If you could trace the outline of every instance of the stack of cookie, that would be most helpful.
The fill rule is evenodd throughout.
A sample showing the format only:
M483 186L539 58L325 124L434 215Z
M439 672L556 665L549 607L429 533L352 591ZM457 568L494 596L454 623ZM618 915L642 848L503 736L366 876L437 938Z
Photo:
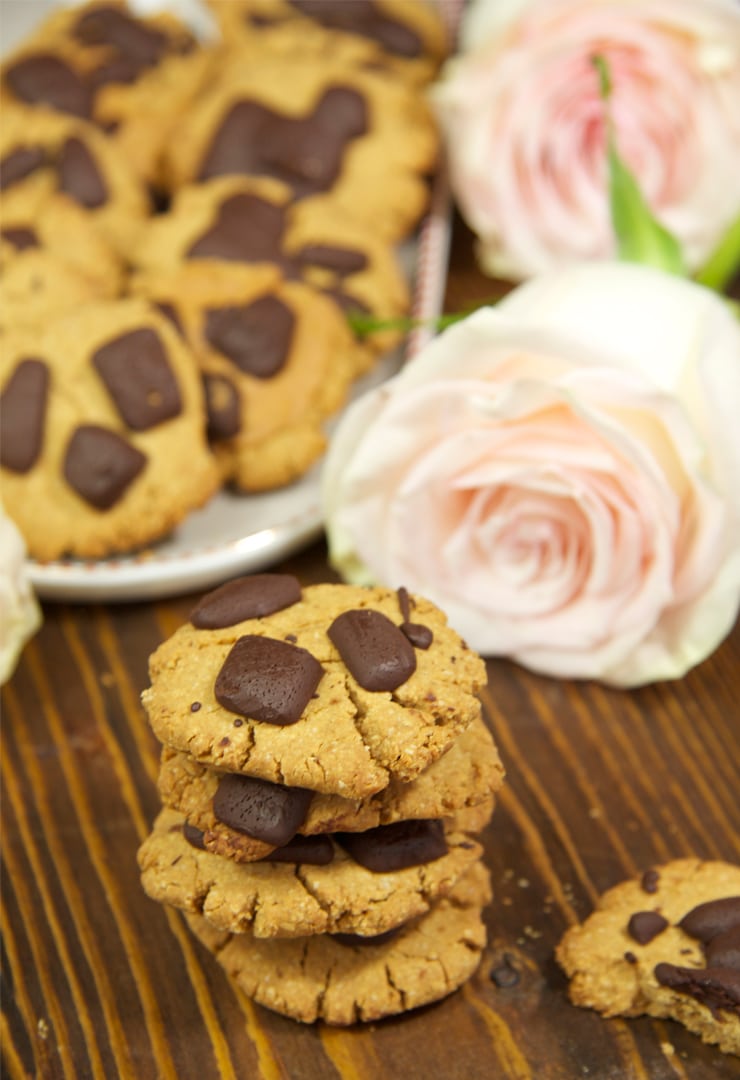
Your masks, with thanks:
M208 594L191 613L190 621L153 653L144 703L152 728L163 745L159 782L163 809L138 854L144 888L151 898L185 911L191 929L248 994L263 1005L301 1021L346 1024L401 1012L449 995L475 971L486 941L481 912L491 895L477 835L487 823L504 773L475 694L485 680L484 664L449 627L439 608L404 591L328 584L303 588L291 575L265 574L239 579Z
M211 34L198 38L168 10L142 18L120 0L96 0L82 5L61 5L5 60L0 73L0 186L4 192L0 236L0 329L7 341L0 368L0 422L6 431L0 451L6 509L23 533L30 555L41 561L67 556L94 558L131 551L162 538L225 484L241 492L269 491L302 477L326 448L326 420L343 405L355 382L403 339L396 320L410 309L409 275L399 250L425 212L438 150L438 133L422 90L444 58L446 35L438 10L416 0L339 0L319 5L298 0L234 0L208 8ZM142 430L132 420L96 364L100 352L119 349L119 327L130 324L135 310L138 338L126 337L127 355L135 357L140 339L165 359L169 388L190 402L187 411L151 416ZM120 376L136 400L159 400L164 367L143 357ZM17 445L24 425L12 423L31 357L37 366L31 405L35 438ZM84 485L70 480L69 459L83 429L95 429L94 451L86 456ZM72 409L60 341L87 341L74 377ZM173 472L186 475L192 464L198 477L192 485L172 484ZM49 528L48 518L65 523L81 518L85 528ZM189 452L180 452L183 425Z

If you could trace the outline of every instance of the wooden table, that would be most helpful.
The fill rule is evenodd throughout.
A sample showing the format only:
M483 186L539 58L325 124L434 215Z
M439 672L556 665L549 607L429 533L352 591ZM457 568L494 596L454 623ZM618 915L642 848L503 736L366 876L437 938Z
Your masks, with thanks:
M193 596L152 603L80 606L46 605L44 626L27 649L3 696L2 753L4 976L3 1010L4 1076L56 1078L116 1077L209 1080L213 1077L370 1080L617 1078L700 1080L740 1076L740 1061L717 1053L673 1022L605 1020L568 1004L565 979L553 960L553 949L566 927L588 914L598 893L627 876L671 858L689 855L737 860L740 831L740 626L710 659L681 681L627 693L538 677L503 661L491 661L484 707L509 775L484 842L497 896L486 914L490 942L477 975L461 991L442 1003L362 1029L309 1028L269 1012L234 992L218 965L189 935L179 914L166 911L146 897L139 884L135 853L158 808L155 786L158 748L138 700L147 680L147 657L187 616ZM447 311L496 294L494 287L473 269L471 237L458 221L454 233ZM334 580L321 541L280 566L306 583ZM519 974L517 985L498 989L489 974L506 953Z

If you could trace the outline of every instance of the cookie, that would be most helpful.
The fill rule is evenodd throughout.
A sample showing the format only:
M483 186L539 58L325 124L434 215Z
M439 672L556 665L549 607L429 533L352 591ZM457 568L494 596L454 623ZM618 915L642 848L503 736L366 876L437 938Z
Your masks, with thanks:
M468 834L440 821L401 823L362 833L334 833L329 842L328 862L281 862L266 860L245 864L210 853L190 842L183 833L184 816L165 808L156 819L152 831L139 849L138 860L143 888L150 898L190 913L202 914L214 928L261 937L297 937L326 933L381 934L429 910L435 898L447 894L461 875L482 855L481 845Z
M296 200L322 195L380 235L395 240L410 233L429 204L426 177L437 163L438 133L427 100L403 84L330 58L319 66L308 59L267 57L245 66L240 61L225 69L215 86L201 97L188 114L188 138L171 140L165 162L171 188L226 175L271 176L289 185Z
M148 193L117 148L93 125L61 114L23 110L11 106L3 107L0 128L0 189L2 193L3 219L34 221L50 204L57 208L63 198L85 211L90 220L116 252L124 256L151 209Z
M219 472L205 441L205 414L201 384L194 360L165 317L142 300L124 299L90 304L33 332L7 334L0 363L0 458L4 503L26 540L31 556L43 562L67 555L95 558L139 548L169 533L191 509L203 504L218 487Z
M200 47L191 33L171 12L160 12L148 17L134 14L121 0L103 0L82 5L64 6L52 12L14 54L4 62L2 72L2 100L24 108L71 115L96 124L115 142L136 174L150 183L158 182L161 150L187 105L195 97L209 73L214 58L212 50Z
M15 326L36 326L66 313L89 301L113 298L121 292L124 280L123 262L113 251L82 209L62 196L52 195L35 215L3 213L0 226L0 326L4 328Z
M224 41L251 55L273 49L282 53L310 55L318 60L332 52L347 50L356 64L393 73L421 87L434 78L447 51L446 30L436 7L418 0L273 0L211 0L211 7L218 19Z
M136 276L131 283L132 292L146 297L168 312L197 357L206 385L211 445L220 462L224 479L243 491L260 491L286 485L304 474L326 447L325 421L343 404L356 369L353 340L345 318L334 303L300 282L284 280L277 268L262 264L252 266L209 261L184 263L177 271Z
M646 1015L677 1020L707 1043L716 1044L723 1052L740 1054L740 866L717 861L680 859L645 873L640 879L621 883L603 894L594 913L581 925L568 930L557 949L557 959L571 980L570 997L575 1004L595 1009L607 1017Z
M435 901L427 914L407 924L386 940L359 942L357 938L322 935L290 940L260 939L248 934L234 935L216 931L203 916L191 914L186 917L191 931L213 954L243 992L267 1008L305 1023L322 1020L334 1026L373 1021L443 999L462 985L477 969L487 940L481 912L492 896L487 871L477 862L461 877L447 896Z
M294 203L289 186L271 178L222 177L178 190L168 212L152 218L131 255L131 262L141 270L158 273L174 270L186 261L214 260L241 263L268 263L276 265L287 278L304 281L330 297L342 312L391 322L408 313L410 302L408 282L395 250L368 228L322 199L309 198ZM365 370L377 354L387 352L401 341L403 332L391 326L361 337L361 346L353 352L358 360L358 370Z
M336 795L313 794L296 831L298 835L309 836L341 831L360 831L409 819L446 817L465 809L488 803L482 810L483 820L478 828L470 826L470 831L480 831L492 811L491 800L503 781L503 770L496 748L484 722L481 718L459 736L448 752L415 780L405 784L393 781L379 793L364 800L349 800ZM203 833L202 842L207 850L245 862L263 858L275 849L275 845L250 835L250 819L242 817L233 828L217 813L220 800L228 799L229 788L252 806L255 794L260 801L271 793L280 799L280 808L290 803L283 787L241 776L235 781L229 775L199 764L184 753L163 748L157 788L163 804L182 813L191 827Z
M191 619L157 649L150 659L150 685L141 696L155 734L161 742L210 767L352 799L363 799L386 787L393 780L411 782L450 748L457 737L482 715L476 693L487 679L484 663L447 624L445 615L427 600L390 589L328 584L302 587L290 575L257 575L240 579L207 595L191 614Z

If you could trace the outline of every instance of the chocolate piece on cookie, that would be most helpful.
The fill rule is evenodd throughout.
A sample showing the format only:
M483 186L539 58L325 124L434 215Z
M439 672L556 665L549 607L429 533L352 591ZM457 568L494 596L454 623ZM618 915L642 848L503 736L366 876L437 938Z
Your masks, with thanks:
M604 893L595 911L582 925L568 929L557 950L557 959L571 980L570 995L573 1003L595 1009L607 1017L647 1015L678 1020L703 1040L728 1053L740 1054L740 866L719 862L680 859L655 869L648 877L622 883Z
M365 670L359 683L328 631L345 612L364 613L389 625L407 649L413 648L398 628L403 619L395 590L326 584L304 588L300 600L271 614L210 631L185 624L153 654L150 663L151 685L142 696L153 730L163 744L186 753L197 762L225 772L241 772L275 782L354 799L364 799L395 781L411 782L450 749L456 738L481 716L476 693L485 680L485 665L448 625L442 612L426 600L414 597L414 619L434 632L429 648L414 650L415 667L406 666L401 682L395 674L392 688L368 689L366 684L379 685ZM323 673L310 694L304 688L300 715L286 728L259 718L243 697L218 700L217 684L239 640L262 639L271 650L277 641L298 657L310 656ZM269 668L257 660L254 667L239 674L240 685L264 678ZM383 652L374 654L380 672L386 670ZM194 699L202 705L195 714L190 709Z

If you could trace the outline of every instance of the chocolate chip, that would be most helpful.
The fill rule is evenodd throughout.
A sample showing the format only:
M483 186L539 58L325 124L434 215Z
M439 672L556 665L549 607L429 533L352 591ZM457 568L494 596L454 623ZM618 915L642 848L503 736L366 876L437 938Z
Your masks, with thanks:
M369 130L366 101L355 88L336 86L328 89L322 96L313 113L300 117L284 116L248 99L237 102L227 114L215 134L201 166L198 179L203 180L227 174L256 175L271 175L288 183L297 199L329 189L339 176L346 145Z
M197 849L205 850L204 837L204 832L198 828L186 822L182 827L182 833L187 842Z
M213 811L216 818L224 824L253 838L278 847L287 844L293 837L305 819L313 794L307 789L284 786L254 777L235 774L225 774L221 779L213 799Z
M66 449L63 467L64 476L71 487L90 505L101 511L109 509L120 499L147 463L147 457L115 432L95 425L80 425L73 434Z
M16 473L27 473L37 461L42 447L50 378L48 368L42 360L34 358L24 358L15 368L0 394L0 462L2 466Z
M21 146L5 156L0 162L0 190L3 190L22 180L47 164L47 158L43 147Z
M517 985L520 980L520 976L519 972L512 962L512 958L510 954L504 953L502 962L493 968L490 973L491 980L500 988L511 988Z
M336 618L328 629L328 636L336 647L350 672L363 688L372 691L392 691L404 683L416 670L416 657L408 640L389 618L380 612L370 609L355 609L343 613Z
M136 64L141 68L154 66L167 51L168 45L167 38L162 32L139 21L118 8L101 6L85 12L71 29L77 39L87 45L108 45Z
M428 820L407 820L357 833L346 832L333 834L335 841L340 844L357 863L374 873L391 872L428 863L443 857L448 851L442 821Z
M18 251L39 247L38 237L33 229L24 227L6 227L0 229L0 237L12 245Z
M126 424L135 431L147 430L180 414L183 408L179 388L168 361L166 353L158 335L151 328L140 328L118 336L99 348L92 357L92 361Z
M715 967L704 969L686 968L664 962L658 964L654 970L655 977L660 984L676 991L691 996L710 1009L715 1016L719 1010L729 1010L740 1016L740 972L729 968Z
M382 933L372 936L347 933L338 933L330 935L330 940L347 947L376 947L384 945L395 938L403 928L403 926L394 927Z
M91 153L84 143L78 137L71 137L63 144L57 165L59 180L59 190L87 209L96 209L106 204L108 200L108 190L104 180Z
M376 41L387 52L406 58L415 58L422 54L422 42L418 35L407 25L394 19L371 0L307 0L290 0L291 5L308 17L329 28L354 34Z
M682 918L678 924L684 932L706 944L719 934L740 925L740 897L729 897L703 903L695 907Z
M192 610L189 617L191 623L197 628L214 629L231 626L248 619L263 617L288 607L300 601L302 595L300 583L293 575L264 573L243 577L227 583L207 594Z
M643 891L649 894L654 894L658 889L660 876L657 870L649 869L643 873L641 880L641 887Z
M632 965L639 963L636 956L632 951L625 951L623 955L624 960L628 963Z
M627 928L628 932L633 939L642 945L646 945L667 928L669 924L667 919L655 911L643 911L635 913L630 917Z
M705 949L706 962L708 967L722 967L740 970L740 926L734 926L729 929L719 933L712 937Z
M292 311L276 297L266 295L248 305L227 307L207 310L204 332L206 338L213 347L227 357L244 373L262 379L270 378L281 370L289 356L295 324L295 317Z
M283 262L282 247L286 221L285 210L264 199L252 194L237 194L225 200L218 209L215 223L193 243L187 253L187 258L215 258L229 261L250 262Z
M201 709L202 705L200 701L195 701L191 703L190 710L192 713L197 712Z
M295 253L293 257L296 263L301 267L316 266L332 271L341 277L346 276L360 272L367 268L368 260L364 253L350 249L327 245L314 244L305 246Z
M241 430L241 412L240 399L236 386L227 376L219 374L204 373L202 377L207 417L206 433L210 443L232 438Z
M37 53L25 57L9 67L5 74L6 81L15 96L31 105L45 105L61 112L89 119L92 112L92 93L77 73L57 56L50 53Z
M228 655L215 682L215 697L226 709L254 720L281 725L294 724L300 717L322 678L323 668L313 655L305 649L273 638L246 635L238 639Z
M334 848L330 838L326 835L305 836L296 834L288 843L278 847L261 861L268 861L299 864L320 865L327 865L332 862L334 855Z

